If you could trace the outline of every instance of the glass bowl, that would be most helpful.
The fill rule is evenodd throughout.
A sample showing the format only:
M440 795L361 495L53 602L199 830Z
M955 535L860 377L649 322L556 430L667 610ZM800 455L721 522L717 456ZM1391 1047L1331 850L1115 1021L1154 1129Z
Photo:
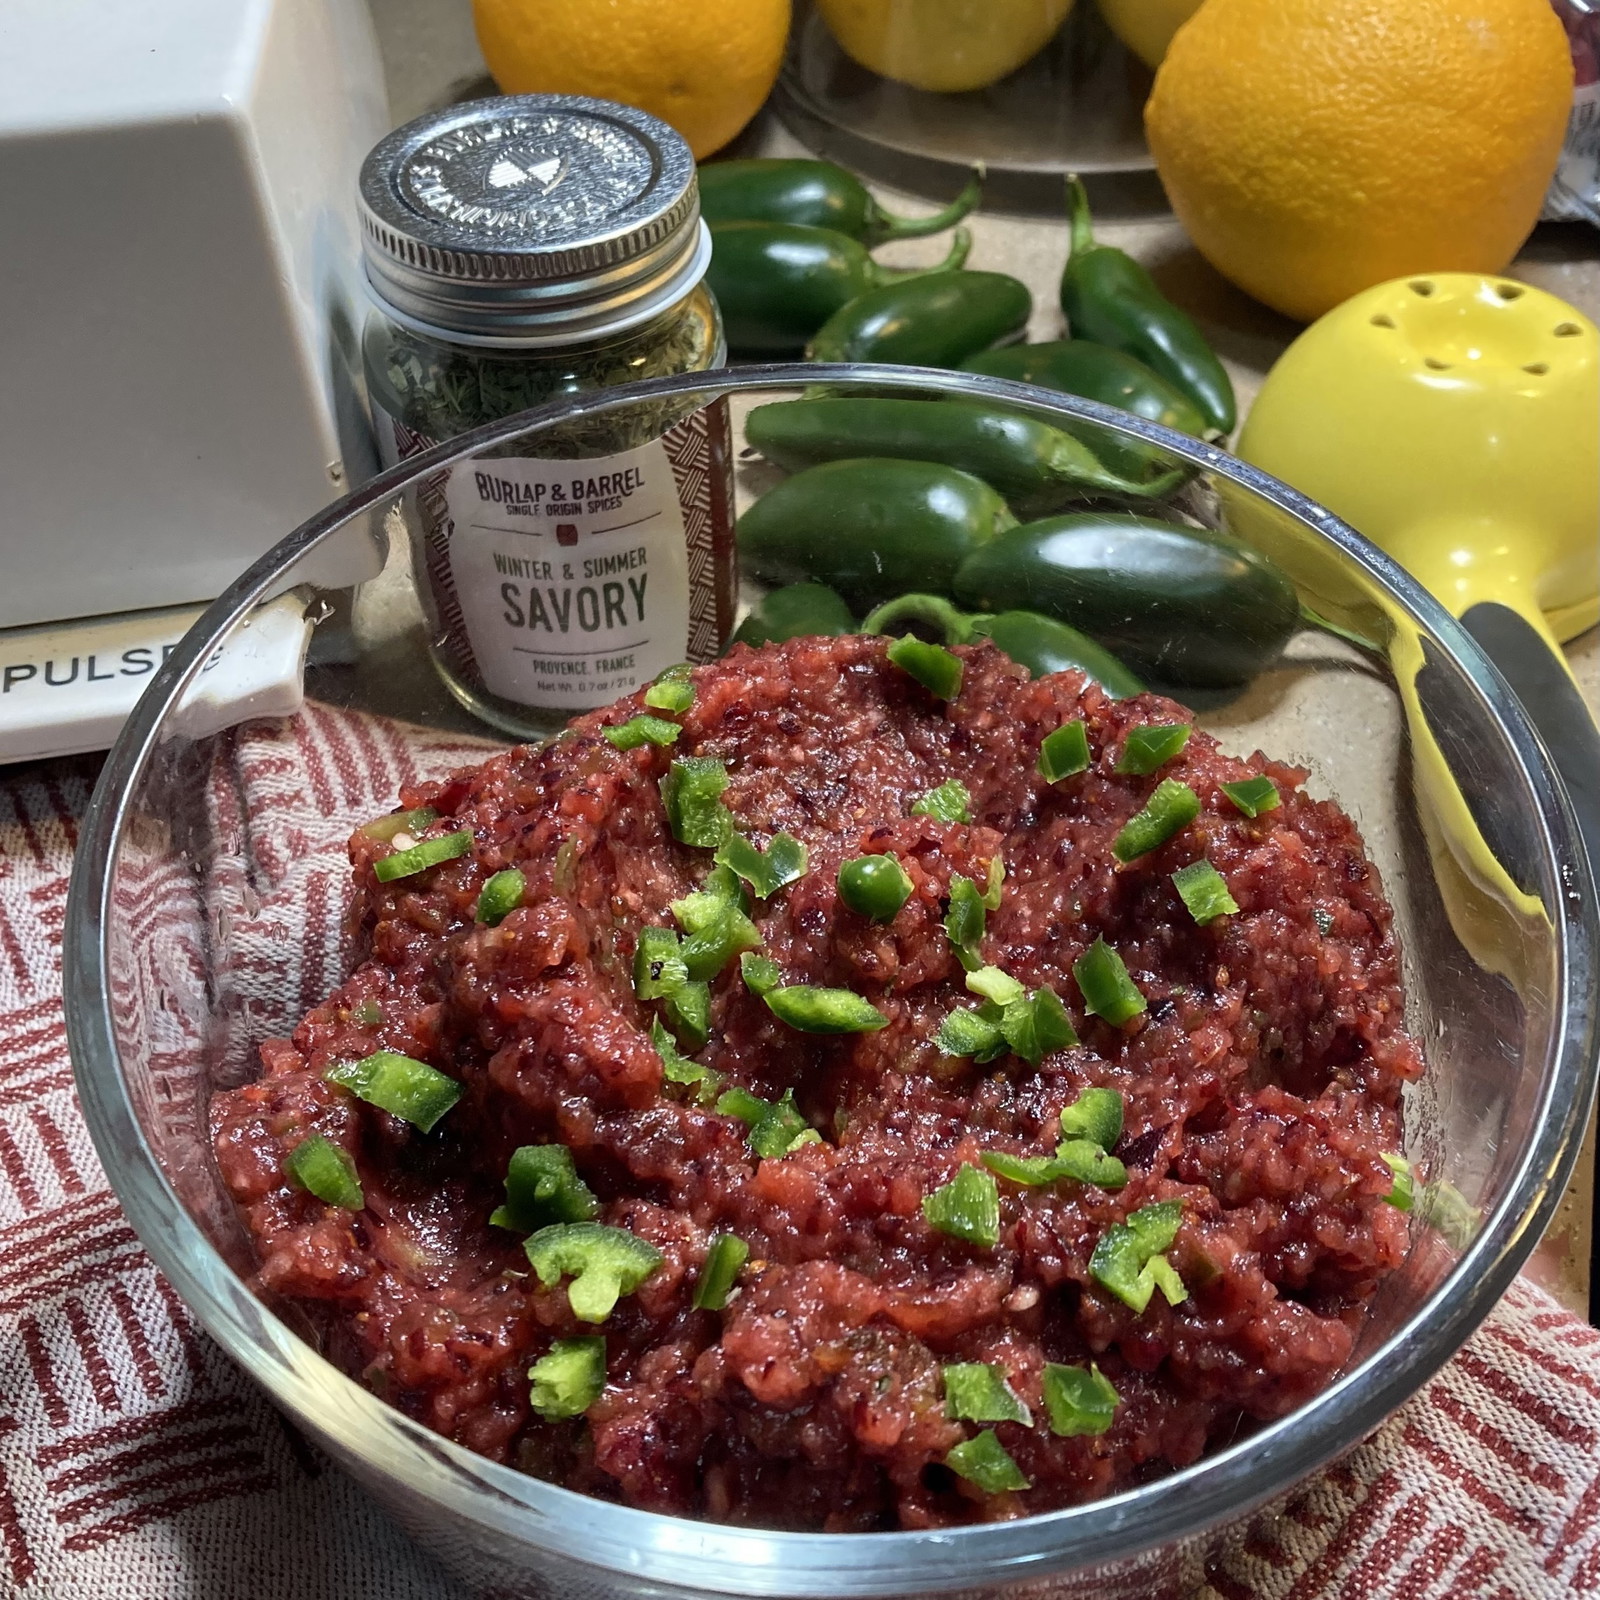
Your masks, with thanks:
M1191 1586L1217 1537L1359 1442L1445 1362L1488 1312L1534 1246L1568 1179L1591 1102L1596 1045L1594 893L1569 802L1522 710L1470 639L1401 569L1318 506L1217 449L1088 402L990 379L905 368L782 366L663 379L566 401L481 429L397 467L315 517L267 554L206 612L153 680L107 760L79 845L65 936L66 1013L80 1096L105 1169L148 1250L207 1329L264 1389L464 1581L505 1596L834 1596L1158 1594ZM468 719L431 674L402 531L407 492L445 465L536 443L549 429L633 407L730 401L736 427L752 401L792 396L819 382L840 390L999 401L1093 436L1158 449L1192 472L1180 509L1256 543L1295 578L1306 620L1282 659L1239 695L1198 706L1198 720L1236 754L1260 747L1309 767L1311 792L1335 797L1357 821L1394 904L1413 1032L1428 1052L1428 1074L1408 1092L1407 1148L1428 1178L1408 1260L1376 1297L1348 1368L1316 1399L1174 1474L1102 1501L1028 1519L927 1532L794 1534L676 1519L587 1498L487 1461L425 1429L344 1376L249 1286L249 1252L210 1153L205 1111L212 1088L253 1077L258 1042L286 1031L343 973L300 969L292 951L267 976L240 934L300 851L329 849L374 807L342 774L393 754L333 736L322 707L358 708L410 720L472 759L471 736L496 737ZM314 634L303 704L287 713L307 737L277 743L276 793L316 787L324 842L266 837L271 811L244 813L218 785L238 723L270 703L222 696L207 677L221 647L266 649L288 620ZM354 602L354 630L340 633L328 590L364 580ZM737 467L741 504L774 479L747 451ZM329 759L315 773L300 754L320 737Z

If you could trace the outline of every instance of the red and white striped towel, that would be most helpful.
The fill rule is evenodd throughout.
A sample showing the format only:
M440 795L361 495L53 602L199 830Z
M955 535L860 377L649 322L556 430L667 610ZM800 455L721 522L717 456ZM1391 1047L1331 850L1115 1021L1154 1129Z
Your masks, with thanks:
M60 941L69 864L94 767L76 760L27 769L0 781L0 1594L31 1600L438 1600L460 1593L404 1540L361 1492L286 1423L200 1330L140 1249L99 1168L74 1097L60 1011ZM1239 1532L1182 1586L1207 1600L1443 1600L1443 1596L1512 1600L1600 1593L1600 1334L1522 1282L1444 1373L1340 1466L1309 1482L1274 1520ZM259 985L290 1011L321 997L337 980L341 846L351 818L387 808L400 780L472 759L471 745L312 705L293 725L261 724L239 731L210 803L246 809L265 875Z

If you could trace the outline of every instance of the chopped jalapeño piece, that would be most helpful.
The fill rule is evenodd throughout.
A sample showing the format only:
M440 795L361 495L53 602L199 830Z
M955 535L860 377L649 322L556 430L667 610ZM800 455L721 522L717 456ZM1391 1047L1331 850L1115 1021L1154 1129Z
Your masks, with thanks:
M1141 810L1130 817L1113 842L1113 853L1118 861L1126 864L1156 849L1194 821L1200 811L1200 801L1192 789L1178 781L1167 779L1159 784Z
M1031 1427L1032 1416L1029 1408L1011 1387L1004 1367L997 1363L965 1362L943 1365L942 1372L947 1416L953 1419L980 1422L1012 1421Z
M606 1352L604 1335L592 1335L554 1340L548 1353L533 1364L528 1373L531 1384L530 1402L534 1411L548 1420L561 1420L581 1416L603 1391L605 1379Z
M913 883L894 854L862 855L842 862L838 870L837 883L841 900L851 911L875 921L890 922L897 915L913 892Z
M999 1441L993 1429L986 1429L974 1437L960 1442L946 1454L944 1464L988 1494L1029 1489L1031 1483Z
M1415 1185L1412 1164L1404 1157L1396 1153L1382 1152L1380 1157L1390 1170L1393 1180L1390 1190L1382 1197L1383 1201L1403 1212L1412 1211L1415 1199Z
M337 1063L324 1071L324 1079L347 1089L363 1101L378 1106L428 1134L464 1092L462 1084L429 1065L395 1052L381 1049L360 1060Z
M763 997L768 1007L779 1019L798 1031L819 1034L845 1034L875 1031L888 1025L888 1018L865 998L847 989L792 985L769 990Z
M1000 1218L997 1186L991 1173L964 1163L955 1178L923 1197L922 1207L926 1220L934 1229L972 1244L991 1249L998 1244Z
M723 1310L740 1271L749 1257L749 1245L736 1234L719 1233L712 1241L694 1291L693 1304L696 1310Z
M682 757L673 760L666 776L661 780L660 789L671 833L681 843L692 847L717 849L733 831L733 817L719 799L729 783L726 769L722 761L709 757Z
M373 871L378 881L386 883L418 874L432 867L467 854L473 846L474 838L471 829L462 829L436 838L424 840L379 859L373 865Z
M782 984L782 974L778 964L769 957L747 950L740 957L740 969L742 978L747 989L756 996L764 996Z
M633 967L633 984L636 995L642 1000L664 999L681 989L689 979L688 970L682 956L680 938L672 929L646 926L638 931Z
M505 1180L506 1202L490 1215L491 1225L527 1234L554 1223L588 1221L598 1213L599 1201L577 1173L571 1151L561 1144L519 1146L510 1159Z
M1082 719L1076 719L1061 726L1042 740L1037 764L1040 775L1049 783L1056 783L1087 770L1092 760L1085 723Z
M1132 981L1120 956L1101 936L1074 962L1073 973L1083 996L1086 1010L1116 1027L1148 1009L1145 998Z
M526 888L525 876L519 869L511 868L494 873L485 883L480 891L474 914L475 921L488 926L496 926L520 905Z
M1263 775L1220 784L1221 791L1239 811L1248 817L1255 818L1266 812L1277 808L1281 803L1281 797L1273 780Z
M976 885L962 874L954 873L950 878L947 914L944 923L946 932L963 966L972 972L983 965L979 949L985 932L986 914L982 896Z
M1108 1151L1116 1144L1122 1135L1124 1113L1122 1097L1116 1090L1099 1087L1092 1087L1083 1091L1072 1104L1063 1108L1059 1120L1063 1135L1068 1139L1085 1139Z
M758 898L766 899L783 887L804 877L808 866L808 852L806 846L786 832L780 832L772 838L763 852L742 835L733 832L719 847L714 858L717 863L727 867L747 883Z
M626 1230L588 1221L550 1225L539 1230L525 1241L526 1254L541 1284L548 1288L568 1277L568 1302L578 1320L596 1324L604 1321L621 1296L633 1293L660 1264L663 1255L654 1245Z
M646 690L642 702L651 709L679 715L693 705L697 694L689 677L691 669L686 665L666 669Z
M1172 874L1172 880L1181 898L1197 925L1205 926L1222 916L1236 913L1239 909L1230 892L1226 881L1211 862L1203 859L1185 866Z
M660 747L675 743L682 733L681 725L656 716L640 714L621 724L601 728L601 733L618 751L627 752L648 744Z
M1042 1391L1051 1432L1062 1437L1104 1434L1111 1427L1119 1397L1116 1390L1092 1362L1087 1369L1055 1363L1046 1363L1042 1379Z
M1130 730L1114 770L1119 774L1145 775L1153 772L1180 753L1186 745L1193 729L1189 724L1153 724L1136 727Z
M283 1169L299 1186L324 1203L352 1211L364 1209L365 1201L355 1164L349 1153L320 1133L313 1133L294 1148L283 1160Z
M1144 1312L1157 1286L1171 1305L1180 1304L1188 1293L1163 1253L1175 1241L1182 1219L1182 1203L1175 1200L1149 1204L1131 1213L1124 1222L1112 1224L1098 1240L1089 1263L1090 1277L1136 1312Z
M937 697L948 701L955 698L962 686L963 666L961 660L944 647L926 642L908 633L889 645L886 654L889 661L906 672Z
M940 784L915 800L910 807L910 814L928 816L945 822L967 824L971 822L971 796L965 785L952 778Z
M416 835L438 819L438 813L431 808L423 807L382 816L362 825L358 831L364 836L383 842L391 842L400 832Z

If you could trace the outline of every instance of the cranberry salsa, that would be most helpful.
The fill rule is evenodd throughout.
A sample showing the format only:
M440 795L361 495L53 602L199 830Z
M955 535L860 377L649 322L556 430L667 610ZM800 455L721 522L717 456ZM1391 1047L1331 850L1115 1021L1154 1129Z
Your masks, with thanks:
M1175 702L1151 695L1115 701L1075 671L1031 680L996 649L850 636L791 640L667 674L638 696L575 721L559 739L403 792L404 810L360 828L350 842L360 966L289 1038L264 1044L262 1078L214 1099L215 1154L258 1249L260 1289L308 1309L333 1360L399 1409L471 1449L573 1488L653 1510L803 1530L926 1527L1044 1512L1149 1480L1318 1392L1347 1360L1373 1290L1408 1250L1411 1173L1401 1157L1401 1088L1423 1065L1407 1032L1390 911L1351 820L1302 792L1303 770L1224 755Z

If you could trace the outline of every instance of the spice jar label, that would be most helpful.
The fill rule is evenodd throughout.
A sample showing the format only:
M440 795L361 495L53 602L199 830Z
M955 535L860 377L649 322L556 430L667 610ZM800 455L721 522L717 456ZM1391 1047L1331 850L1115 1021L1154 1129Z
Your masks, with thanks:
M603 705L642 686L665 668L687 658L689 627L689 590L685 526L672 467L661 440L616 455L566 462L521 458L485 458L453 468L444 494L452 528L448 556L451 581L471 649L485 685L494 694L525 704L573 711Z

